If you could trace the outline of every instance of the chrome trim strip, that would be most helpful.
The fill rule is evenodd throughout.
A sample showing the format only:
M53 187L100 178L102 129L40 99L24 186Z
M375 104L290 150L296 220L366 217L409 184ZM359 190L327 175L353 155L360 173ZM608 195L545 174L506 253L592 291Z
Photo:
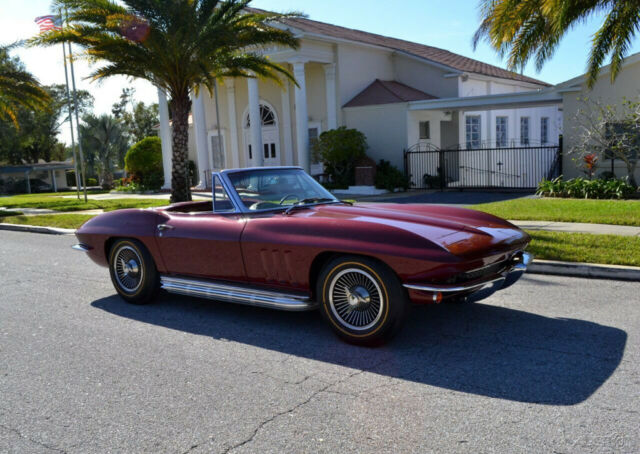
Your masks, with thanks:
M435 292L441 292L445 293L450 292L460 292L470 290L479 289L485 286L497 281L503 280L505 279L504 275L481 283L477 283L469 286L457 286L435 285L423 285L403 284L404 287L410 289L415 290Z
M87 245L82 243L78 243L71 246L72 249L77 250L83 252L87 252L92 249L91 247Z
M488 285L501 280L506 280L509 275L513 273L520 273L520 275L526 271L527 267L533 260L533 256L527 252L522 252L520 261L519 261L507 271L500 274L502 275L491 280L464 286L428 285L403 284L404 287L410 289L415 290L435 292L441 292L445 293L450 292L460 292L472 290L478 290ZM514 274L513 277L517 277Z
M303 311L315 309L318 305L308 297L289 293L282 293L225 284L203 280L170 276L161 276L161 287L169 292L179 294L206 298L236 303L288 311Z

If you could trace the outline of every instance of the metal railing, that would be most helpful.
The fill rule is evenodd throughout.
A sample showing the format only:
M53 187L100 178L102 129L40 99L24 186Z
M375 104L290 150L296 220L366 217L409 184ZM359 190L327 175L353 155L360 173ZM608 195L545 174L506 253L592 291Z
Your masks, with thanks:
M410 181L410 187L414 189L458 189L481 188L534 189L543 178L551 179L559 174L561 159L560 146L552 145L535 145L508 147L484 146L480 148L468 149L464 146L442 150L429 144L420 144L405 150L405 172Z

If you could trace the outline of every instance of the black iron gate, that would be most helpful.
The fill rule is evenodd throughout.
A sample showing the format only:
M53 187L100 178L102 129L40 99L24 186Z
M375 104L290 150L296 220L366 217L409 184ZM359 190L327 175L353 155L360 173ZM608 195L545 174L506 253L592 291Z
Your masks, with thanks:
M559 175L561 163L561 146L535 146L503 147L468 149L460 148L441 150L431 145L420 144L405 151L405 172L410 181L410 187L414 189L456 189L485 188L530 189L536 188L539 182L544 178L551 179Z

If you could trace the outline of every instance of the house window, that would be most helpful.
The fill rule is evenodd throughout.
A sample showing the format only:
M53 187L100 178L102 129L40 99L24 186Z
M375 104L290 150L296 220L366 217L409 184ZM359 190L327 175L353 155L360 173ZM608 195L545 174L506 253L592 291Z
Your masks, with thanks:
M529 145L530 143L530 117L520 117L520 145Z
M637 123L628 121L623 122L607 122L605 125L605 132L604 137L606 148L604 154L604 159L615 159L616 155L620 156L621 154L626 156L632 160L638 159L640 147L640 134ZM613 149L618 149L617 153ZM626 153L621 151L626 149Z
M211 161L213 169L219 170L225 168L224 143L224 137L220 137L220 141L218 135L210 135L211 153ZM222 148L219 146L222 145Z
M480 148L481 144L481 117L478 115L474 115L465 117L466 133L466 148L471 149Z
M319 139L320 132L320 128L319 124L308 127L309 148L311 159L311 164L319 164L320 162L319 156L316 147L317 143Z
M548 133L549 121L549 117L541 117L541 121L540 138L541 144L544 145L548 143L549 141Z
M420 137L418 137L422 140L426 139L430 139L430 122L428 121L423 121L419 122L419 133Z
M508 142L508 117L504 116L496 116L496 147L506 147Z

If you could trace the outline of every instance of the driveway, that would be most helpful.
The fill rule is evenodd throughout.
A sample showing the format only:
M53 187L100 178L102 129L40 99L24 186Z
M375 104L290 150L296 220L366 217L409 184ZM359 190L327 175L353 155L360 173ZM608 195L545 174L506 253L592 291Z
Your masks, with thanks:
M98 268L80 253L69 249L74 237L0 231L0 452L35 453L151 452L155 453L410 452L576 452L639 452L640 340L640 308L637 283L527 275L516 285L485 300L465 305L441 305L416 308L398 339L377 350L351 346L334 338L317 313L287 313L166 295L150 306L130 306L114 295L106 269Z

